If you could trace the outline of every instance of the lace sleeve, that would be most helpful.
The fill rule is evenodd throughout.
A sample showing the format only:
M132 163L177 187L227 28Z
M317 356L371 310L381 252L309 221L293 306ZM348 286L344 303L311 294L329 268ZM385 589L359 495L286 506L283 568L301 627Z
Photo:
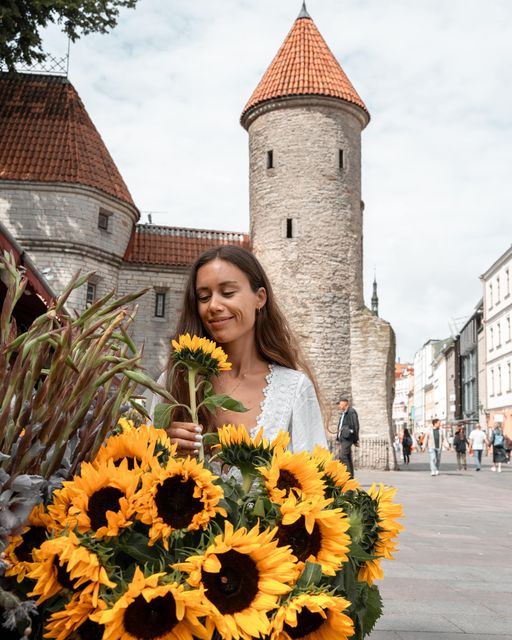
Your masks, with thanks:
M327 442L320 408L314 387L311 381L304 375L300 383L297 387L296 395L293 403L290 428L291 442L291 448L293 452L306 450L311 452L316 445L327 448Z

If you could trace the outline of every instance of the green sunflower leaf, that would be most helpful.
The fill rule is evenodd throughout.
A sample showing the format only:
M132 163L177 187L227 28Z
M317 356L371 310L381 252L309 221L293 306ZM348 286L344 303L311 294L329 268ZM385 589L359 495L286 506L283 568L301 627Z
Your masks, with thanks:
M320 564L306 561L304 568L296 586L301 589L306 589L314 585L318 585L322 578L322 567Z
M174 410L175 405L165 403L161 403L156 405L155 409L154 418L154 427L159 428L165 429L170 424L173 408Z
M377 621L381 617L383 610L383 602L377 585L373 585L368 588L366 595L366 607L361 620L361 625L364 636L370 634L374 627Z
M204 399L203 404L208 410L213 411L217 408L224 408L222 409L238 412L246 412L248 409L240 402L236 400L225 394L212 394Z

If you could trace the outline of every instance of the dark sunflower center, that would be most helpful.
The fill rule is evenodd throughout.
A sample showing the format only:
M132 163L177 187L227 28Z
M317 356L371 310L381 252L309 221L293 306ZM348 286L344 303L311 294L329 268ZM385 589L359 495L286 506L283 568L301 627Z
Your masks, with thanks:
M311 612L308 608L303 608L301 612L297 616L297 627L292 627L286 623L282 629L294 640L304 637L318 630L326 621L319 612Z
M61 565L57 556L54 556L53 565L56 571L57 575L57 580L63 589L74 590L74 583L71 579L68 572L65 567L61 566Z
M119 511L120 505L119 500L124 496L123 492L116 488L112 487L104 487L93 494L89 499L88 510L88 514L91 524L91 528L95 531L108 524L106 512L111 511L115 512Z
M135 462L136 460L139 464L141 461L141 459L137 457L133 456L122 456L115 460L114 462L115 466L120 466L123 460L127 460L127 466L128 470L133 470L135 467Z
M301 485L295 475L288 471L284 469L280 470L279 478L277 484L277 488L285 491L287 496L290 493L291 489L301 489Z
M127 633L138 640L150 640L161 637L172 637L165 635L170 633L178 623L176 615L176 611L175 600L170 592L164 596L157 597L147 602L141 594L128 606L124 614L124 627Z
M104 626L100 624L88 619L78 628L76 632L80 640L102 640L104 631Z
M23 541L15 550L16 557L22 562L31 561L32 559L32 550L39 547L46 539L46 529L41 526L32 526L29 530L21 536Z
M297 521L290 525L286 525L280 524L278 530L278 537L280 546L290 545L291 549L299 561L305 561L310 555L317 556L321 548L321 535L320 528L316 522L310 535L305 526L305 519L302 515Z
M196 485L194 481L190 479L183 481L182 476L175 476L167 479L161 484L156 493L155 500L159 516L163 519L165 523L176 529L185 528L190 524L194 516L203 510L203 504L201 500L193 496L194 490Z
M205 588L207 598L215 605L222 614L232 614L244 610L250 606L258 592L259 573L255 562L246 554L244 554L231 550L225 553L216 555L221 564L221 570L217 573L202 571L202 582Z

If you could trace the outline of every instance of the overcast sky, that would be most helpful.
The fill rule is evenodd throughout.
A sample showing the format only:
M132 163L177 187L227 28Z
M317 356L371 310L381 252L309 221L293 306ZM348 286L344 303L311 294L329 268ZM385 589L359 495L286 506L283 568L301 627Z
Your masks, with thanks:
M307 9L373 117L363 134L363 199L365 203L365 295L369 305L374 269L379 283L380 315L391 322L397 336L397 355L405 362L428 339L449 336L456 321L470 314L482 294L479 276L512 244L512 2L504 0L308 0ZM238 123L241 110L290 29L300 9L300 0L141 0L134 11L122 10L118 26L111 34L87 36L71 47L70 77L120 170L145 221L149 211L156 224L245 231L249 228L247 134ZM56 53L66 52L65 38L51 29L46 44Z

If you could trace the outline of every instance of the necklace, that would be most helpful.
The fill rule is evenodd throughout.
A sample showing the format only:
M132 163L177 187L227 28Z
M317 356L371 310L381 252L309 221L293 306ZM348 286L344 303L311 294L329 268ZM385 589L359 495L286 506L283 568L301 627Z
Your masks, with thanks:
M225 394L231 396L241 385L245 380L249 372L247 372L240 375L240 378L236 385L230 390L228 392L225 388L223 390Z

